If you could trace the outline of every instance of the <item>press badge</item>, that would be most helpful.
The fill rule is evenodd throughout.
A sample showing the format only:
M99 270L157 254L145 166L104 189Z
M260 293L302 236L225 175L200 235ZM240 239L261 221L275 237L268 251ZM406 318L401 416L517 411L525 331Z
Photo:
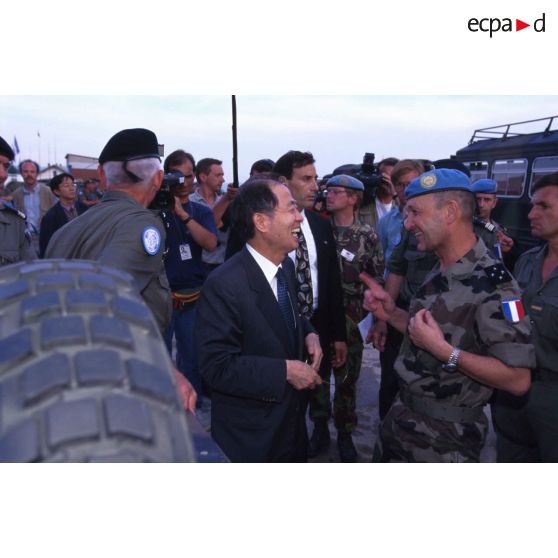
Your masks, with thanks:
M192 259L192 255L191 250L189 244L182 244L179 246L180 256L182 261L184 261Z
M341 256L349 262L351 262L354 260L355 256L354 254L350 252L345 249L344 248L341 252Z

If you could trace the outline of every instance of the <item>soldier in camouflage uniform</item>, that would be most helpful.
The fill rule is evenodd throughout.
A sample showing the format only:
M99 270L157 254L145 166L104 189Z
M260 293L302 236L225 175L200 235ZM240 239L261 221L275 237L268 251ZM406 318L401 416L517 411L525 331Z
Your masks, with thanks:
M20 261L32 259L34 256L29 239L25 233L25 214L15 208L11 201L6 200L3 196L4 192L3 185L8 175L8 171L11 162L14 158L14 152L7 142L0 136L0 266L8 265Z
M478 234L483 240L488 248L494 255L500 259L505 260L506 265L518 258L517 250L514 250L514 241L507 233L505 228L492 219L492 212L497 204L497 182L491 179L480 179L473 183L471 188L475 195L478 215L475 216L474 221L476 225L476 230L481 230Z
M487 429L487 420L483 410L495 387L517 395L525 393L530 385L530 369L535 363L533 346L529 342L530 329L528 320L521 315L518 285L499 260L491 255L482 241L475 236L472 225L474 202L467 175L455 170L441 169L425 173L411 183L406 191L407 201L405 227L416 235L418 249L434 251L441 260L427 277L411 302L409 313L397 308L392 298L371 279L361 276L370 289L366 291L364 307L406 334L395 367L400 382L400 393L381 425L375 459L381 461L451 462L479 461Z
M338 432L337 440L340 457L343 462L356 462L357 454L351 435L357 425L356 404L356 384L359 376L362 360L363 344L358 325L365 315L362 305L363 301L364 286L359 279L359 273L365 272L381 281L384 269L383 253L373 228L355 221L355 211L361 198L364 187L361 181L347 175L339 175L330 179L327 184L327 207L332 216L332 225L340 267L345 315L348 351L346 363L340 368L333 369L335 380L335 391L333 403L334 424ZM318 403L312 406L312 419L319 420L328 419L331 413L329 390L320 390Z
M408 311L411 300L416 294L428 275L439 261L438 257L435 253L419 249L417 241L414 234L403 226L399 244L394 248L391 256L386 263L386 267L389 273L386 282L386 290L396 302L398 308ZM382 323L376 322L372 336L375 346L381 351L380 358L382 369L381 381L379 393L379 414L381 421L385 417L398 392L398 379L394 369L394 365L403 340L403 335L388 324L386 339L384 343L378 342L379 338L375 331ZM494 247L497 240L495 226L475 216L473 220L473 230L477 237L481 239L487 247Z

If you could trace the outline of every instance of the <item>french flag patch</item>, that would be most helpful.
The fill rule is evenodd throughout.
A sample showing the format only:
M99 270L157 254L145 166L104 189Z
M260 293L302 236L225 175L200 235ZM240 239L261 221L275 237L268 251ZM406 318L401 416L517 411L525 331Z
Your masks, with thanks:
M525 312L522 303L520 299L510 299L502 301L502 307L505 319L513 323L517 323L521 321L525 315Z

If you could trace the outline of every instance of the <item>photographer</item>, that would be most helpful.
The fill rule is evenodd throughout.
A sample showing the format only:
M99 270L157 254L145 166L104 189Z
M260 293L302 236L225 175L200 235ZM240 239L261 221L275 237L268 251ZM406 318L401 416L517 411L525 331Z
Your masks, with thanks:
M195 161L191 155L182 150L177 150L166 158L164 165L165 175L165 181L168 181L169 193L174 196L174 206L167 216L167 252L165 260L165 267L170 286L173 303L173 310L171 322L165 333L165 340L172 355L172 339L176 337L177 354L176 359L176 366L192 384L200 396L197 404L201 406L201 381L197 365L197 356L194 350L193 336L195 324L196 304L208 272L207 268L202 261L202 249L212 253L217 248L217 231L212 212L209 208L189 200L189 196L192 192Z
M363 202L358 213L358 218L361 223L369 225L376 231L378 221L385 215L395 207L394 199L395 191L391 181L391 176L394 167L397 163L399 159L392 157L384 159L375 168L373 154L366 154L364 160L361 173L357 178L363 180L365 188Z

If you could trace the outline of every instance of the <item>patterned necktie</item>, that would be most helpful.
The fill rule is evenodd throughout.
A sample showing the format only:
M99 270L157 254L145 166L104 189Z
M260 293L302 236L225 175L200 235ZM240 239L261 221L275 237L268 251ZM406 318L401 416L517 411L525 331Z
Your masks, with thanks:
M296 252L296 268L297 290L297 300L300 313L307 319L311 318L313 311L313 294L308 250L305 238L302 231L298 231L298 239L299 243Z
M285 274L282 268L279 267L276 275L277 279L277 296L280 310L288 329L290 340L294 348L295 342L295 323L292 305L291 305Z

